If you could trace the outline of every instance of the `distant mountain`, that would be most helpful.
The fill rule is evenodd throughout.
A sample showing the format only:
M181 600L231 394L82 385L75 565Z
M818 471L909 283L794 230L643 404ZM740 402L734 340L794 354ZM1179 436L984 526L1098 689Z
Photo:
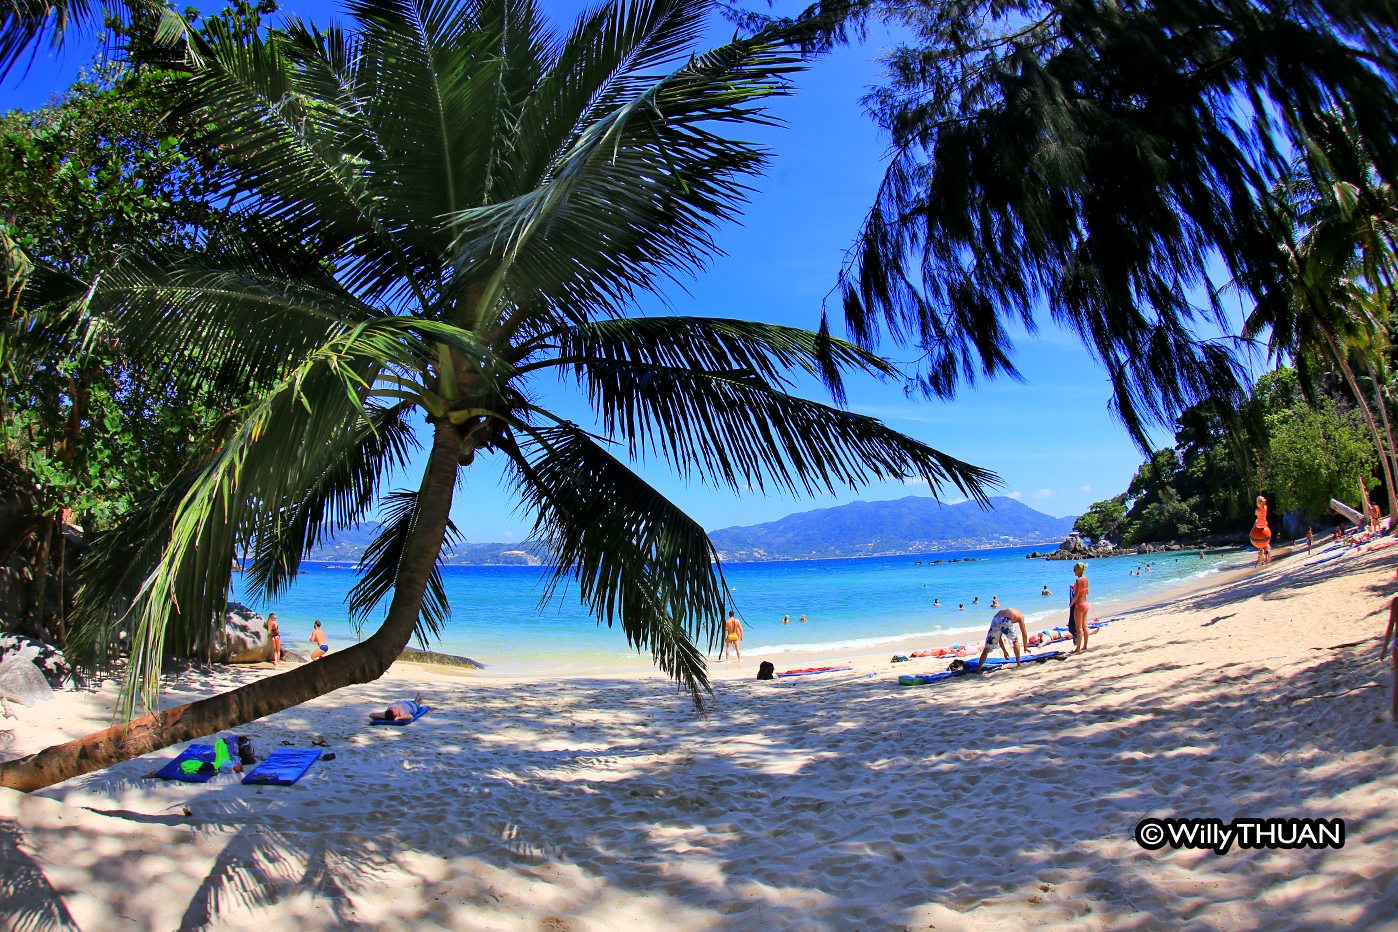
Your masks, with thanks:
M762 525L726 528L710 533L723 561L770 561L926 553L935 551L1059 543L1070 533L1076 517L1055 518L1005 496L990 499L992 510L985 510L971 501L949 506L925 496L911 496L895 501L862 502L798 513ZM464 543L451 550L443 561L448 565L537 565L542 562L540 549L532 543L495 543ZM356 562L378 531L379 525L371 523L341 534L336 540L315 550L309 559L326 562Z
M538 548L530 543L495 542L491 543L462 543L448 551L443 561L447 565L539 565L542 561ZM321 562L357 563L362 554L380 530L381 524L370 522L355 529L342 532L334 541L323 545L312 552L308 559Z
M1041 513L1016 500L1004 497L990 498L992 509L986 511L972 501L948 506L926 496L910 496L895 501L861 502L794 514L767 524L720 529L709 535L725 561L766 561L923 553L946 550L1059 543L1070 533L1076 517L1057 518Z

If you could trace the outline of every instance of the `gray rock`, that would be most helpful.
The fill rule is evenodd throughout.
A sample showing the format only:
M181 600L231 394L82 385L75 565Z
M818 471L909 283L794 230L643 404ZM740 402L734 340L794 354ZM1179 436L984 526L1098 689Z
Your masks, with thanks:
M271 646L266 630L263 616L244 605L230 602L223 625L215 624L209 661L216 663L255 663L271 661Z
M1105 540L1100 540L1090 545L1078 534L1074 533L1064 540L1057 551L1045 556L1047 560L1071 560L1075 561L1117 555L1121 552L1112 542Z
M26 637L15 635L0 636L0 662L8 655L18 653L32 647L37 652L30 659L52 687L59 688L72 674L71 665L67 662L62 652L53 646Z

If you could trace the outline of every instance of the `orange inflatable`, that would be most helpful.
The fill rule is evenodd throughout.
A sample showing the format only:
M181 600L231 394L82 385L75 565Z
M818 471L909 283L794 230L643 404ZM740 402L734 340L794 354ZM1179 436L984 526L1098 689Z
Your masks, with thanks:
M1256 521L1250 533L1250 541L1254 547L1261 550L1270 547L1272 533L1267 522L1267 515L1268 507L1264 497L1258 495L1256 511Z

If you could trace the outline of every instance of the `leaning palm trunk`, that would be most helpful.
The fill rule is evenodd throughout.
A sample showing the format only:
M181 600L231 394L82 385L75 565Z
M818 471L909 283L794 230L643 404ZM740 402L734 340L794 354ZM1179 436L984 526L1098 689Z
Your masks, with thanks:
M1384 382L1380 383L1376 371L1370 366L1370 380L1374 387L1375 402L1383 425L1384 436L1387 444L1387 453L1392 475L1398 476L1398 449L1395 445L1385 388L1387 380L1385 372ZM1398 527L1398 494L1389 489L1389 513L1391 526Z
M444 422L437 426L419 497L419 518L400 565L397 587L384 624L367 640L292 670L251 683L230 692L167 709L0 765L0 787L29 792L175 744L243 725L347 686L377 680L400 654L416 629L426 588L444 538L453 495L462 439L459 430Z
M729 595L705 531L612 452L667 459L681 473L728 489L820 494L911 477L982 500L995 477L863 416L788 393L792 372L816 378L840 401L845 371L893 380L898 370L868 350L822 333L734 319L627 316L637 296L682 273L698 272L713 252L712 226L737 212L764 153L717 131L767 121L760 103L783 92L801 61L775 37L758 35L695 57L687 46L702 31L708 0L631 0L600 7L565 37L544 30L533 0L370 0L354 5L359 41L293 24L265 38L224 31L197 46L203 65L176 86L175 102L228 158L230 185L247 215L229 226L238 243L194 253L131 258L93 282L42 282L35 313L81 301L123 340L124 351L177 378L250 401L229 414L186 475L134 511L86 560L74 627L84 656L100 662L126 631L126 724L0 767L0 785L29 789L271 714L341 687L378 678L413 636L430 639L450 612L438 568L457 469L481 449L500 456L552 569L549 593L566 584L600 624L617 627L701 702L709 688L701 636L712 644ZM185 706L136 719L137 695L152 709L163 659L198 652L226 601L230 557L248 551L247 583L273 597L293 581L302 557L319 542L375 514L383 521L347 600L351 623L365 620L390 598L387 618L374 636L321 662ZM406 463L418 412L435 425L432 451L419 492L384 492L383 482ZM558 375L574 381L595 410L595 430L539 405L536 379Z
M1348 385L1369 427L1378 457L1390 506L1390 515L1398 519L1393 507L1395 496L1393 477L1394 473L1390 465L1389 447L1384 443L1384 436L1380 431L1372 410L1344 353L1336 338L1329 328L1322 328L1322 332L1332 355L1341 369Z

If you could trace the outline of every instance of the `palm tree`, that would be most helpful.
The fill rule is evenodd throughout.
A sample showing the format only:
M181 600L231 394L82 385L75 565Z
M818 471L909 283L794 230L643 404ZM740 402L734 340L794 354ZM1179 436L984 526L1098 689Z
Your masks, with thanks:
M448 611L437 568L459 471L481 455L504 457L515 489L538 516L534 534L551 552L555 584L573 579L586 606L702 700L708 684L698 638L713 640L727 591L705 532L608 449L663 457L683 474L739 490L827 491L880 478L913 476L981 498L992 476L859 415L790 394L792 374L817 377L841 401L843 372L895 376L889 363L829 334L730 319L634 316L634 299L667 278L698 271L713 252L712 227L735 214L765 155L722 131L767 122L761 103L782 92L797 59L762 34L691 57L707 7L705 0L633 0L589 12L561 39L544 27L531 0L356 0L354 34L295 22L263 40L212 25L195 50L203 64L181 86L178 108L204 120L242 212L235 233L212 241L196 255L145 257L85 283L42 282L31 289L42 303L83 302L136 358L187 360L170 378L205 383L211 398L253 398L229 413L207 453L92 553L79 599L80 647L96 660L110 655L119 631L127 632L126 715L152 702L162 657L200 650L225 604L232 556L251 554L250 579L271 594L287 585L307 549L383 504L384 530L368 551L349 606L358 619L389 605L373 636L324 660L0 766L0 784L26 790L275 712L346 685L378 678L415 633L428 637ZM576 381L598 412L593 432L536 403L534 386L542 376ZM406 461L418 415L429 425L429 455L417 490L386 492L385 475Z
M1278 236L1285 274L1260 298L1244 327L1249 339L1268 329L1271 353L1294 356L1303 378L1312 355L1339 369L1368 425L1379 458L1392 519L1398 523L1398 499L1394 483L1398 462L1381 381L1387 383L1386 317L1381 296L1391 290L1398 275L1398 196L1374 171L1369 145L1350 122L1335 114L1325 114L1308 138L1307 153L1298 161L1279 193L1293 225ZM1355 357L1375 388L1375 405L1362 388L1351 359Z
M182 18L156 0L127 0L111 10L91 0L6 0L0 7L0 80L6 79L14 68L37 54L39 46L46 43L55 50L61 50L73 33L94 32L101 27L105 16L115 14L121 16L149 16L162 23L162 32L171 39L177 33L164 31L176 26L181 34L187 27Z

